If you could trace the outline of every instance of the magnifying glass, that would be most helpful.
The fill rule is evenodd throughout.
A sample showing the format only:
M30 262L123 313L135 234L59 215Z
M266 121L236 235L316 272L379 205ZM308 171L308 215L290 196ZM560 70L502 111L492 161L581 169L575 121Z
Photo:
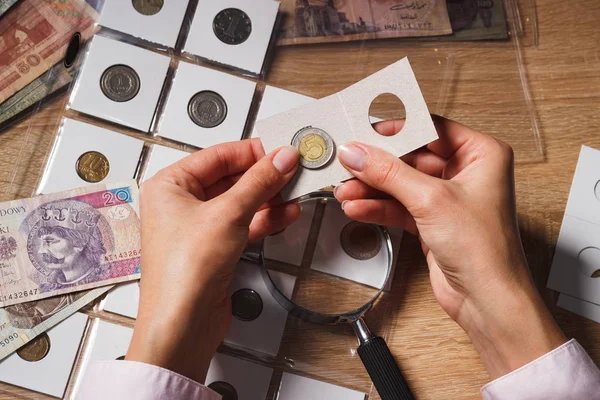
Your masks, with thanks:
M384 339L373 334L366 325L363 316L371 309L386 287L394 264L392 242L388 231L381 226L361 223L347 218L331 192L315 192L298 199L304 210L314 210L315 216L310 223L299 221L302 227L291 226L279 235L288 235L276 240L276 254L283 255L298 253L298 238L310 232L314 250L311 254L304 256L304 261L298 266L276 260L271 250L274 246L262 246L252 254L247 252L243 257L260 264L265 284L278 303L292 315L306 321L322 324L350 324L356 333L359 345L357 351L382 400L409 400L414 398ZM290 296L289 287L281 287L277 275L283 273L295 276L295 287Z

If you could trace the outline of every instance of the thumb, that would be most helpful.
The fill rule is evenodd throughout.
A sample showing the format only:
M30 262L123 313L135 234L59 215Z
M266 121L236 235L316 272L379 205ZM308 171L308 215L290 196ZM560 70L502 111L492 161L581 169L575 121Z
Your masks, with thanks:
M438 180L415 169L390 153L378 148L360 143L352 142L338 147L338 157L343 166L357 178L368 185L378 190L385 192L398 200L410 211L424 202L431 193Z
M262 205L276 196L283 187L288 183L295 173L298 167L299 157L299 152L294 146L286 146L275 150L260 160L244 173L237 183L227 192L227 196L231 198L232 202L241 208L241 212L247 217L249 224L257 211Z

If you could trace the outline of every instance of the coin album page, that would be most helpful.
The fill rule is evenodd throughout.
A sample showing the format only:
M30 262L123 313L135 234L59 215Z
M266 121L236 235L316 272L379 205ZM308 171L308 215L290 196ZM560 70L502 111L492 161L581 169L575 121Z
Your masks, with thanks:
M277 18L280 2L271 0L221 0L217 1L203 1L199 3L192 21L186 42L183 48L184 54L191 56L196 56L220 65L229 66L256 76L262 75ZM227 27L230 21L236 21L238 34L230 37Z
M149 132L168 71L170 63L169 57L132 45L101 36L96 35L91 42L70 98L70 108L80 112L144 132Z
M561 293L557 305L596 321L600 320L600 151L583 145L579 157L555 251L547 286Z

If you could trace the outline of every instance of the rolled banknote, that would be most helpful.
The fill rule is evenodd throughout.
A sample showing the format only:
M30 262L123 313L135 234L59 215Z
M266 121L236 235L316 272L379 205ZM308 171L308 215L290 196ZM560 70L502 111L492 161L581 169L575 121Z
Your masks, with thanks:
M0 307L61 295L132 280L140 278L140 242L139 195L137 185L134 179L116 183L98 185L26 199L16 200L0 204Z
M80 292L9 306L0 310L0 361L65 319L113 287L108 286L87 291Z

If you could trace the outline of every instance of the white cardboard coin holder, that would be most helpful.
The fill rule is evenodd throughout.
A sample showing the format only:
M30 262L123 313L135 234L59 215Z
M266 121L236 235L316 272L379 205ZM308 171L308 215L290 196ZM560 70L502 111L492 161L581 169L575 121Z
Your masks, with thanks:
M143 176L143 180L149 179L161 170L168 167L191 154L189 153L175 149L155 144L153 145L144 170Z
M225 142L240 140L244 133L245 128L256 87L256 83L233 75L181 61L176 72L163 114L160 120L158 131L159 136L202 148ZM201 91L212 91L222 96L227 105L227 113L224 121L218 126L211 128L204 128L193 122L188 113L188 106L192 97Z
M209 387L211 383L218 382L224 382L228 383L234 387L238 395L238 400L250 400L265 399L267 395L273 371L273 369L247 361L239 359L223 354L217 353L211 361L205 383Z
M31 362L23 360L16 352L0 362L0 381L55 397L62 398L65 392L74 363L82 340L88 317L80 313L75 313L51 329L47 331L50 342L50 348L48 354L39 361Z
M330 135L336 147L351 141L361 141L387 150L399 157L425 145L438 138L437 133L417 81L407 58L405 58L335 94L261 121L256 124L256 133L261 139L267 153L281 146L291 144L294 135L303 128L310 126L324 130ZM293 179L282 191L283 200L289 200L317 190L352 178L352 176L333 155L331 162L319 169L300 168ZM377 134L371 125L369 114L370 105L378 96L389 92L398 97L406 108L406 121L402 130L394 136L387 137Z
M572 184L548 280L548 287L585 301L593 303L600 307L600 279L592 276L600 267L600 151L583 146L579 158Z
M159 12L153 15L146 15L142 14L135 9L133 5L133 1L113 0L105 0L98 24L104 27L112 29L146 41L171 48L175 48L177 41L188 5L189 0L173 0L165 1Z
M311 269L357 282L376 288L381 288L386 279L388 270L388 256L383 243L377 255L367 260L359 260L351 257L344 251L341 245L341 233L344 227L352 221L345 214L338 204L326 204L313 257ZM389 227L388 232L392 241L393 258L394 262L385 290L390 289L396 265L403 231L399 228Z
M143 141L106 129L71 119L65 118L57 136L38 189L37 193L49 193L87 186L92 184L84 180L77 174L76 167L79 157L89 151L98 151L108 159L110 167L108 175L102 182L111 182L134 178L143 147Z
M557 305L562 308L584 317L596 322L600 324L600 306L591 302L586 301L566 294L565 293L561 293L558 298Z
M137 318L139 303L140 292L139 281L119 285L110 290L106 297L102 301L100 306L102 310L134 319Z
M280 384L277 396L277 400L303 400L307 399L314 400L365 400L366 394L361 392L308 378L284 372Z
M270 355L274 357L277 355L287 320L288 313L276 300L271 294L264 281L261 271L261 266L244 261L240 261L237 266L228 292L232 295L237 291L244 289L252 289L260 296L263 306L260 315L252 321L242 321L233 316L229 330L225 337L224 342L232 346ZM271 271L270 275L276 282L277 287L287 296L291 296L294 288L296 277L276 271Z
M189 55L196 56L209 61L251 73L256 76L262 75L276 21L280 2L270 0L226 0L212 1L202 0L198 4L183 51ZM229 8L234 8L242 11L251 19L252 28L251 35L242 43L233 45L222 42L215 34L213 30L213 22L218 13Z
M170 64L170 58L145 49L101 36L95 36L92 40L78 78L73 89L70 99L70 107L74 110L125 126L145 132L149 132ZM125 65L130 67L138 74L140 81L140 88L136 96L129 101L117 102L110 99L102 92L100 82L104 71L114 65Z

